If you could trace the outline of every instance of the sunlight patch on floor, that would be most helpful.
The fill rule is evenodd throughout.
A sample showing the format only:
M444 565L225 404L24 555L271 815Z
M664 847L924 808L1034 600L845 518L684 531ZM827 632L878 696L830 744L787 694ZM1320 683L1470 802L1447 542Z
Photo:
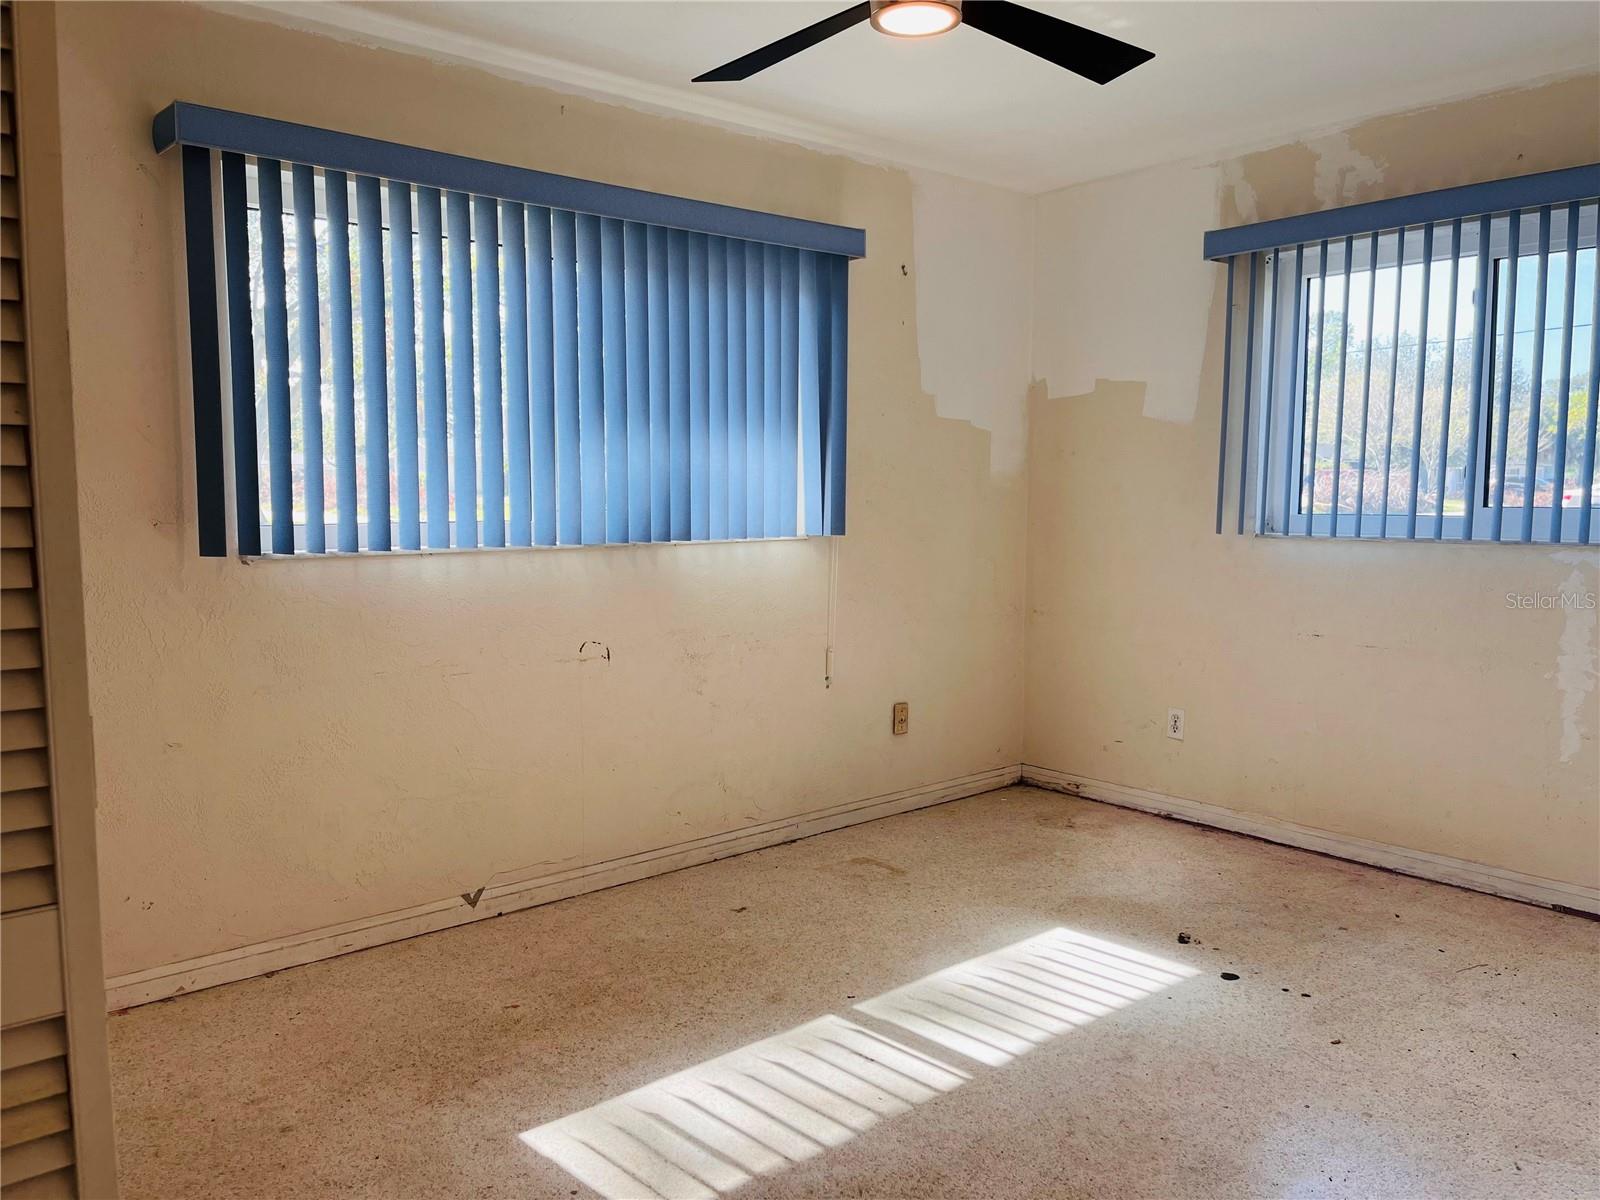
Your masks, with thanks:
M1060 928L947 969L855 1006L856 1010L918 1035L942 1047L990 1066L1002 1066L1033 1047L1194 975L1194 969L1096 938Z
M954 1089L972 1077L968 1071L858 1022L831 1014L520 1134L524 1143L609 1200L704 1200L843 1144L881 1121ZM933 974L855 1006L857 1012L987 1066L1001 1066L1034 1046L1196 974L1193 969L1096 938L1059 928Z
M524 1142L603 1195L618 1200L639 1197L707 1197L842 1144L882 1119L959 1086L969 1075L840 1017L827 1016L520 1135Z

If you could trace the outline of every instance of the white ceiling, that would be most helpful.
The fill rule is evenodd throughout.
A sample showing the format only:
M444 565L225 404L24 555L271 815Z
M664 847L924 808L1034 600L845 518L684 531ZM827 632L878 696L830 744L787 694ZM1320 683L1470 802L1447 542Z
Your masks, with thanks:
M886 38L863 24L742 83L691 84L690 77L846 7L847 1L592 0L531 3L270 2L250 5L250 15L445 59L477 63L501 74L654 111L675 113L877 160L927 168L1032 192L1166 162L1221 155L1393 112L1600 65L1600 4L1505 2L1191 2L1036 3L1032 6L1147 47L1156 59L1105 87L1097 86L967 27L921 43Z

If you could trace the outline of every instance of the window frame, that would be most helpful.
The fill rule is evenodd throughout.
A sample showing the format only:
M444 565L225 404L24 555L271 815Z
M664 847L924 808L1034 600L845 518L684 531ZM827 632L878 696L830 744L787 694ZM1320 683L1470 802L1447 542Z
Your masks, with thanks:
M1472 312L1456 321L1471 328L1471 346L1454 356L1451 394L1456 394L1464 372L1479 379L1476 395L1467 387L1478 437L1465 490L1472 516L1418 511L1413 517L1406 512L1305 512L1308 396L1312 396L1312 321L1316 289L1342 279L1344 250L1349 238L1352 276L1370 270L1372 230L1259 251L1261 277L1244 281L1261 289L1257 321L1245 330L1252 356L1260 361L1260 377L1249 384L1255 412L1243 436L1254 466L1243 502L1256 517L1253 527L1259 535L1380 540L1493 542L1494 511L1489 490L1497 405L1496 377L1502 336L1498 327L1501 271L1510 257L1509 214L1496 213L1490 222L1487 314L1475 278L1470 291ZM1397 253L1397 229L1378 229L1377 270L1417 265L1423 261L1423 230L1431 224L1434 231L1430 270L1450 268L1453 218L1404 226L1404 253ZM1564 505L1561 542L1549 541L1553 508L1534 506L1530 541L1547 545L1575 545L1579 505ZM1479 218L1460 218L1459 278L1479 270ZM1579 204L1578 252L1600 251L1600 205L1590 201ZM1538 259L1539 213L1537 207L1520 211L1518 260ZM1502 505L1501 542L1523 542L1520 503ZM1566 254L1566 207L1553 205L1549 257ZM1600 488L1590 492L1592 519L1600 523ZM1395 412L1411 385L1402 379L1396 389ZM1593 380L1589 382L1590 403L1600 403ZM1547 316L1545 350L1548 359L1552 340ZM1549 403L1553 390L1545 388L1542 400ZM1554 339L1559 354L1559 323Z

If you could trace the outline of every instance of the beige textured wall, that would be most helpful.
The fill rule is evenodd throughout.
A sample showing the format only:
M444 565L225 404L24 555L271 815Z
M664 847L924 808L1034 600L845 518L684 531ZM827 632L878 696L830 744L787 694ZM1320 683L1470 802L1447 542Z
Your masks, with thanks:
M1200 260L1201 232L1211 227L1600 160L1600 80L1593 75L1363 123L1345 131L1212 166L1164 168L1056 192L1040 199L1035 321L1035 395L1030 410L1026 761L1044 767L1579 884L1600 884L1600 704L1596 698L1597 613L1510 609L1506 593L1600 592L1600 556L1592 551L1252 539L1212 533L1223 322L1223 270ZM1167 707L1187 709L1186 741L1163 736Z
M919 380L910 181L900 172L535 90L477 72L321 39L190 7L67 5L60 11L70 288L90 664L97 742L107 967L110 976L472 891L506 872L553 871L1020 760L1024 491L1019 473L992 475L989 434L965 421L939 419ZM830 546L825 540L241 565L195 556L184 376L178 162L151 153L149 119L174 98L254 112L586 177L867 228L869 258L853 267L849 535L838 543L837 653L833 688L823 689ZM911 702L910 736L889 736L890 705ZM609 646L609 659L578 651L588 639Z
M1579 883L1600 882L1600 788L1595 617L1507 610L1505 592L1598 589L1596 556L1534 549L1290 544L1210 534L1222 314L1220 272L1198 259L1204 228L1600 158L1600 85L1592 78L1428 110L1206 168L1172 167L1059 192L1038 200L1028 481L1012 466L1017 345L925 354L957 312L1016 308L1014 252L975 282L957 259L920 273L947 237L913 241L973 206L1011 212L1016 198L914 181L893 170L527 88L486 74L308 36L192 7L67 5L60 12L69 276L108 974L114 975L449 897L512 875L567 868L1020 760ZM850 534L838 543L835 686L823 689L830 543L815 541L256 564L202 561L193 552L177 162L152 155L148 117L178 97L609 181L867 227L869 257L852 268ZM888 705L912 702L911 736L889 737ZM1188 741L1161 736L1167 706L1188 709Z

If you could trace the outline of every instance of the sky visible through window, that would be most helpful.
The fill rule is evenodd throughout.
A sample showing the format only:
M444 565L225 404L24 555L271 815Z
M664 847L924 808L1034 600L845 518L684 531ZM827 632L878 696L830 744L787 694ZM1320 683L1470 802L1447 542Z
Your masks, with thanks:
M1331 513L1336 499L1340 514L1405 513L1410 499L1413 447L1417 458L1417 514L1460 516L1473 490L1474 464L1468 462L1477 258L1464 254L1456 274L1454 326L1450 326L1451 271L1448 259L1433 261L1427 284L1427 330L1423 330L1423 265L1419 262L1350 272L1347 305L1343 273L1305 281L1306 427L1316 409L1316 463L1310 470L1310 436L1302 450L1300 512ZM1568 435L1562 479L1556 480L1556 442L1561 413L1563 323L1569 257L1564 250L1550 252L1545 276L1546 310L1533 484L1535 506L1550 507L1559 487L1565 507L1583 502L1582 455L1593 389L1589 374L1596 253L1593 247L1578 250L1566 410ZM1520 254L1510 355L1506 355L1508 260L1496 259L1492 376L1493 418L1480 426L1480 443L1490 448L1489 499L1499 485L1497 435L1508 368L1510 372L1504 507L1520 507L1524 500L1535 352L1539 257ZM1340 410L1341 345L1344 377L1342 422ZM1423 369L1418 408L1418 357Z

